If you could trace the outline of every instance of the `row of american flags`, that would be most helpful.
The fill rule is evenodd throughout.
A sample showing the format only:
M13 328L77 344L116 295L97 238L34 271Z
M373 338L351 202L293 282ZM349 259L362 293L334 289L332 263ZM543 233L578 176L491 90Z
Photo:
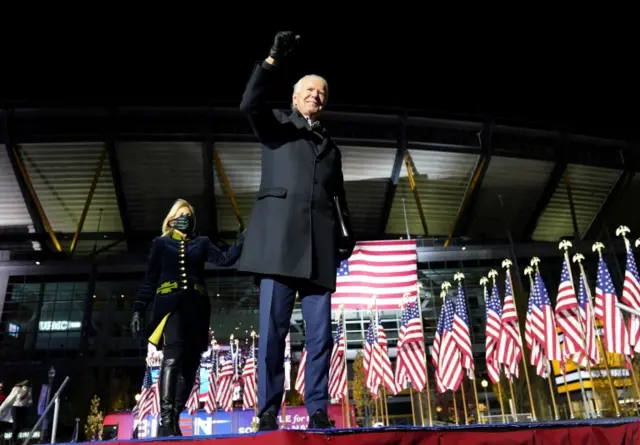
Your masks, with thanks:
M228 412L232 411L234 407L235 396L242 388L243 398L243 409L253 408L256 404L257 396L256 377L257 379L256 350L253 344L243 350L233 339L227 352L221 352L214 339L212 341L213 347L209 358L210 366L205 367L208 383L205 395L200 393L201 384L200 379L202 374L199 368L196 374L194 383L186 404L186 411L192 415L199 409L202 401L206 413L211 413L220 408ZM152 366L148 363L144 376L140 396L133 410L134 418L139 420L150 414L155 415L160 412L159 389L160 375L152 379Z
M412 300L403 309L395 377L388 354L387 336L377 315L372 314L363 348L364 352L364 364L367 386L373 397L378 397L380 387L384 386L393 394L406 387L407 382L412 382L415 388L424 389L426 378L424 339L416 298ZM220 353L217 348L212 349L211 366L208 370L208 390L204 395L200 395L200 371L197 372L192 391L187 402L186 410L191 414L198 410L202 401L206 413L212 413L219 408L231 412L234 408L234 394L242 393L242 409L255 408L257 401L256 383L258 378L255 360L256 348L252 346L247 352L238 347L231 348L225 353ZM330 360L329 383L329 394L336 403L348 402L348 381L344 324L344 314L341 312L334 338L334 344ZM134 418L139 419L159 412L159 375L155 380L152 376L152 366L147 366L144 376L140 397L134 409ZM304 398L305 380L306 348L303 348L294 385L295 390ZM285 369L290 369L291 353L289 333L286 340L285 361ZM290 378L287 372L284 391L290 390Z
M504 297L499 296L497 271L492 271L483 282L486 311L485 357L488 377L495 384L503 374L510 381L518 377L525 343L530 352L530 362L540 377L549 377L551 359L563 366L570 360L582 366L599 364L602 356L595 338L602 332L603 350L630 358L640 350L640 317L630 314L627 324L617 304L618 298L602 252L602 243L596 243L599 258L593 303L580 253L572 258L580 271L575 281L566 243L556 302L553 306L536 260L529 270L530 286L523 341L516 309L509 261L505 260ZM369 309L369 322L362 346L366 388L373 398L379 397L383 388L386 395L394 395L409 387L419 392L425 391L429 382L427 364L428 353L420 309L416 242L411 240L358 242L351 258L342 262L337 271L337 289L332 298L332 307L341 314L335 334L330 366L329 389L331 398L338 402L348 400L348 389L344 309ZM442 292L443 301L430 356L434 372L433 378L437 392L457 391L465 374L472 380L476 377L463 277L459 275L455 301L446 288ZM244 351L238 347L220 355L216 349L208 375L209 389L204 398L205 410L212 413L217 407L232 411L234 395L242 387L244 409L255 407L257 372L254 347ZM621 302L640 311L640 279L630 243L625 239L627 259ZM159 411L158 383L152 381L150 366L145 373L141 395L135 409L138 419ZM394 370L390 358L387 338L378 310L401 310ZM306 349L303 349L293 387L304 397ZM186 406L190 412L198 409L198 380ZM285 359L290 370L290 340L288 336ZM287 376L284 390L290 390L291 379Z

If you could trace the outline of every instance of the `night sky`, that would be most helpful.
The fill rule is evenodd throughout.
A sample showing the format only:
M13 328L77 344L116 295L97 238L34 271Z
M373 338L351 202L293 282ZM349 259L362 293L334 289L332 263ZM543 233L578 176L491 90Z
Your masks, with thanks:
M426 32L335 31L329 26L329 32L312 34L301 32L302 44L283 65L273 98L282 102L289 100L293 83L304 74L317 73L329 79L331 93L329 109L368 107L382 112L389 108L411 108L418 114L437 117L492 116L523 125L637 140L639 88L635 56L628 51L631 44L619 39L607 44L598 36L571 34L566 38L548 37L542 32L522 37L494 32L484 35ZM10 87L0 91L0 100L3 104L38 105L106 104L165 105L197 105L221 103L236 106L255 61L265 59L277 28L242 33L226 32L191 35L139 35L130 41L92 43L91 51L82 51L77 45L57 46L55 53L40 45L35 53L22 52L17 56L35 67L14 77Z

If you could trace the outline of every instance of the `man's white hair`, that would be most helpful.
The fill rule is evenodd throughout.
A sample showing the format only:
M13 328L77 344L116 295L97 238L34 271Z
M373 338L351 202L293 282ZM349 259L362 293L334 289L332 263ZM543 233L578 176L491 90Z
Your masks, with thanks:
M321 76L313 74L309 74L304 76L300 79L296 83L293 88L294 92L295 93L299 93L302 86L303 79L304 80L308 78L314 78L324 82L325 86L326 86L324 106L327 104L329 95L329 85L326 79Z

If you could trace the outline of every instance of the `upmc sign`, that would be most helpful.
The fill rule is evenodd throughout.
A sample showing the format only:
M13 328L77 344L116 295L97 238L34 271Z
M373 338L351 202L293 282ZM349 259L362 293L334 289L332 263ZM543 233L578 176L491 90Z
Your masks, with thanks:
M66 331L80 329L82 325L82 323L78 321L39 321L39 331Z

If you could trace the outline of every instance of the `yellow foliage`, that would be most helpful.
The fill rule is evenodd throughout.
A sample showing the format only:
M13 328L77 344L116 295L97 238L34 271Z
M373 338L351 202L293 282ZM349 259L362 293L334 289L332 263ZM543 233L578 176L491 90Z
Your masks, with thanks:
M103 423L104 419L102 411L100 409L100 398L95 394L91 401L90 409L85 426L85 433L86 439L91 441L98 440L102 440L103 430Z
M353 363L353 394L357 415L361 417L364 416L364 409L366 402L365 398L367 393L365 383L365 378L363 366L363 356L361 352L358 352Z

